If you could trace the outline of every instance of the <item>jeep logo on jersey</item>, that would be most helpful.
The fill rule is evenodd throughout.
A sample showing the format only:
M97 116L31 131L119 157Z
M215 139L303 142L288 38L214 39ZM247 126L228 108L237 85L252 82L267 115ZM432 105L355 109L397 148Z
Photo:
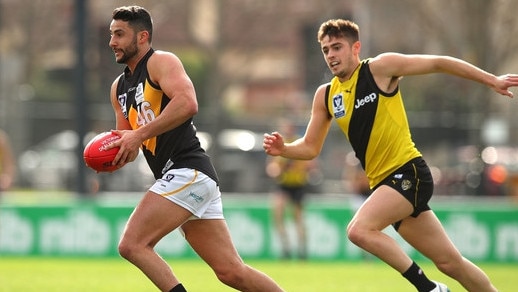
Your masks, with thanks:
M340 94L335 95L332 100L333 109L334 117L337 119L342 117L345 116L345 109L343 100L343 96L340 92Z
M356 100L355 109L357 109L368 103L373 102L377 99L377 95L376 93L372 93L368 95L361 99L358 99Z

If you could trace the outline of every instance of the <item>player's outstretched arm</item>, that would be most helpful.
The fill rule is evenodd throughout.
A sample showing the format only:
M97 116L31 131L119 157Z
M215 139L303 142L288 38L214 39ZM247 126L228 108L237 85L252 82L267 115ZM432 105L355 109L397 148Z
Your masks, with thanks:
M513 97L513 93L508 88L518 86L518 74L509 74L498 76L485 71L478 67L463 60L449 56L431 55L410 55L395 53L384 53L377 56L370 61L370 65L371 71L379 87L389 92L395 88L398 78L403 76L429 74L432 73L445 73L484 84L491 88L497 93L511 97Z
M263 142L263 147L266 153L273 156L281 156L292 159L307 160L311 160L317 157L320 153L331 124L331 119L329 116L324 99L327 84L319 87L316 92L314 97L311 114L311 117L305 132L304 136L290 143L284 143L281 133L275 132L269 134L265 134Z

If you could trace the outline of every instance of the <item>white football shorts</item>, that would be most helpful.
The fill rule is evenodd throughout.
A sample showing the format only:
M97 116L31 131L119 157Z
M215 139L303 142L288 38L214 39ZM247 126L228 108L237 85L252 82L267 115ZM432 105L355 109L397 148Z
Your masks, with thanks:
M222 206L221 193L217 184L214 180L198 170L187 168L182 168L178 169L171 169L164 174L160 180L159 178L149 190L157 194L190 211L194 215L189 219L224 219Z

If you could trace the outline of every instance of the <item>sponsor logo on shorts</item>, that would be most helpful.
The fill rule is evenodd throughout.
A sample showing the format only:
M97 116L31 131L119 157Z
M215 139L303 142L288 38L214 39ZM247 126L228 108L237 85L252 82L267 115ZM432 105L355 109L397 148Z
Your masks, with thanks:
M202 202L204 200L203 197L200 196L192 192L188 195L192 198L198 203Z

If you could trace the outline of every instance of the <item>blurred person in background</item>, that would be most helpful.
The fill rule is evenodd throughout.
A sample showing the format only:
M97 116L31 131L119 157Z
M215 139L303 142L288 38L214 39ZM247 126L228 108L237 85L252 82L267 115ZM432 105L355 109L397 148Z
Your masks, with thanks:
M283 291L269 276L243 263L233 243L223 213L223 209L217 174L209 157L201 146L192 119L198 110L195 89L180 60L173 53L155 50L151 46L153 27L151 16L147 10L138 6L117 7L113 12L110 27L110 47L113 51L117 63L126 65L124 71L113 83L110 96L116 119L116 128L113 132L121 137L106 148L121 147L113 163L121 167L135 160L141 148L156 180L135 208L126 225L119 244L119 254L138 268L162 291L180 292L187 291L177 278L168 264L154 250L155 245L165 236L178 228L192 248L213 270L220 281L233 288L242 291Z
M281 243L281 258L288 259L292 257L291 245L286 227L286 214L291 211L295 224L297 240L297 257L300 259L306 259L307 255L306 230L304 220L304 199L308 190L311 172L315 167L315 161L285 159L286 158L280 156L270 157L267 158L266 171L267 175L273 179L275 183L275 189L273 193L273 203L272 208L275 227ZM280 127L285 135L287 141L294 141L300 137L297 133L296 125L287 120L280 121Z
M412 140L400 90L399 83L403 76L420 75L434 73L445 73L484 84L501 95L512 97L513 93L508 88L518 86L518 73L496 76L462 60L448 56L428 55L409 55L394 53L384 53L372 58L360 60L360 50L359 27L353 22L342 19L333 19L323 23L319 29L317 38L325 60L334 77L331 82L321 85L315 92L310 119L304 136L291 143L285 142L283 137L278 131L264 136L263 146L266 153L273 156L281 156L291 159L315 159L320 153L334 118L349 141L367 176L373 192L355 214L347 228L348 238L355 244L379 258L396 270L421 292L434 292L449 291L446 285L429 279L422 270L405 252L394 239L381 231L390 225L414 248L433 261L439 270L458 281L467 291L492 292L497 291L486 274L481 269L464 257L454 245L438 219L428 204L433 192L433 179L429 168Z
M0 194L5 191L11 188L14 182L16 173L16 163L9 138L6 132L0 129Z

